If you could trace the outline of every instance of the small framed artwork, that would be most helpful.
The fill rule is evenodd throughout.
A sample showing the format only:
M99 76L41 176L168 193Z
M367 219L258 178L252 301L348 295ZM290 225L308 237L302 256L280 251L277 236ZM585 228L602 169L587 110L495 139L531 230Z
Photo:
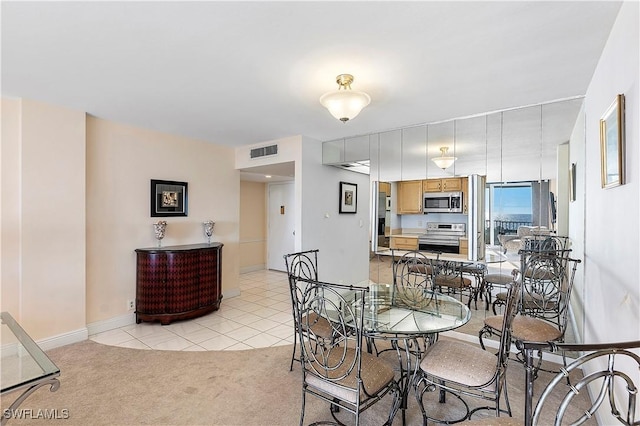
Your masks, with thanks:
M158 180L151 179L151 197L150 201L151 217L187 216L188 194L188 184L185 182Z
M602 188L609 188L624 184L624 172L625 160L624 151L625 147L624 98L624 94L619 94L600 120L601 169L601 178Z
M357 184L350 183L344 182L340 182L340 192L339 213L357 213Z

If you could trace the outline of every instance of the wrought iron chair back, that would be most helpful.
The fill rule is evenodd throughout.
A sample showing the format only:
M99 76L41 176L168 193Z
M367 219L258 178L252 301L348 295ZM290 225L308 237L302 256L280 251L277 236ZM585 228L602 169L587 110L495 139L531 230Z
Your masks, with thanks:
M527 237L522 250L534 252L548 252L570 250L571 243L569 238L565 236L547 235L534 235Z
M284 257L287 273L294 276L311 280L318 280L318 249L315 249L284 255Z
M513 322L512 334L514 340L563 343L568 325L570 302L576 270L581 260L558 256L552 253L546 253L541 252L529 255L520 275L522 286L519 304L519 314ZM499 334L498 325L501 321L498 315L485 318L483 327L479 333L480 346L484 348L484 338ZM542 365L542 351L538 351L538 361L534 369L534 378ZM519 359L522 363L524 354L520 353ZM562 361L566 366L566 359Z
M418 251L408 251L392 264L393 278L392 303L396 305L402 305L413 306L424 300L427 290L431 290L432 286L431 279L431 264L429 259L422 253ZM392 257L395 258L392 249Z
M520 290L521 281L513 281L509 287L507 301L502 321L500 341L498 352L495 356L467 343L458 341L439 341L430 347L420 366L419 375L414 382L415 393L423 416L423 424L430 420L440 423L450 424L469 419L476 411L485 409L494 410L497 417L502 413L506 413L511 417L511 410L507 391L506 378L510 349L512 340L511 325L517 311L518 294ZM445 391L452 394L460 400L466 408L466 413L462 418L453 420L449 419L437 419L430 416L424 406L423 400L425 392L438 390L440 389L442 403ZM471 409L462 396L479 398L493 402L493 406L482 406ZM507 410L502 409L500 403L503 394Z
M525 354L526 370L525 426L542 424L540 420L542 412L555 412L555 426L567 421L574 425L580 425L592 418L601 407L608 405L610 417L616 419L619 423L630 426L640 424L639 406L637 396L640 383L640 355L631 351L640 349L640 341L597 344L562 344L531 342L516 342L517 346ZM534 374L533 353L542 350L556 352L577 352L583 354L574 361L560 370L542 392L534 410L533 405ZM573 417L570 412L571 405L588 386L592 391L592 405L586 410L577 410ZM572 374L581 368L582 374ZM558 392L565 397L558 397Z
M300 323L298 320L298 313L300 297L306 286L305 282L299 283L299 279L314 280L318 280L318 249L315 249L284 255L284 259L288 275L289 287L292 305L292 311L294 322L294 342L292 356L290 366L290 371L292 371L294 361L298 360L296 356L298 337L298 331L300 327ZM321 322L315 324L315 328L321 328L326 329L327 325L323 320L315 319Z
M305 283L305 290L300 294L298 320L301 324L299 335L301 346L301 360L303 375L303 397L300 424L304 424L305 394L311 394L328 402L333 406L348 411L355 415L356 425L359 421L359 415L390 391L395 392L396 397L390 411L386 424L391 424L399 405L399 392L392 368L383 360L362 351L363 325L365 301L369 289L301 279ZM331 326L331 335L315 334L313 318L323 318L328 320ZM337 410L331 409L335 421L342 424L336 417Z
M521 314L545 320L554 323L563 334L566 330L570 300L574 282L575 273L580 260L568 258L568 252L538 252L529 254L521 270L521 278L523 282L519 308Z

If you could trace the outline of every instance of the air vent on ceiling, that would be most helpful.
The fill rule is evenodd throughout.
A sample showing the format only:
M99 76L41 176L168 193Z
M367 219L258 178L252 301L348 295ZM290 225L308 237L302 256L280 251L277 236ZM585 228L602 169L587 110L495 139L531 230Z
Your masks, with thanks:
M272 145L268 146L251 149L250 154L250 158L252 159L267 156L276 155L278 152L278 145Z

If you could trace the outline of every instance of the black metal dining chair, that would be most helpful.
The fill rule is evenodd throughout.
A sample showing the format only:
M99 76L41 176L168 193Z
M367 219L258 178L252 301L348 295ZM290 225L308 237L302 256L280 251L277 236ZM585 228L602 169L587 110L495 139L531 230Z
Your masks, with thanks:
M410 307L421 302L424 298L428 291L432 289L432 280L431 261L421 252L417 250L412 251L408 251L398 258L392 265L393 278L392 301L393 305L405 305ZM394 250L392 250L392 255L395 260Z
M400 404L401 394L391 365L383 359L362 350L363 338L363 323L367 288L355 287L309 280L300 279L304 284L305 291L299 293L297 316L301 325L298 330L301 347L300 357L303 375L302 386L303 391L300 424L302 426L305 414L306 396L312 395L329 403L333 419L339 424L344 424L337 416L339 412L346 411L355 415L355 425L359 424L361 413L380 401L385 395L392 393L393 397L385 425L391 425ZM330 336L315 333L313 318L326 318L331 326ZM323 421L313 424L324 424L328 423Z
M542 426L552 425L559 426L563 424L579 425L599 419L602 424L610 425L619 424L631 426L640 424L640 410L638 410L638 393L640 385L640 341L588 344L556 344L552 342L525 342L517 341L516 345L525 355L525 399L524 414L522 418L486 418L460 423L466 426ZM563 354L567 352L580 354L570 364L563 368L543 387L534 407L534 353L541 351Z
M310 280L318 280L318 249L314 249L285 255L284 258L288 276L288 280L292 306L292 311L294 323L294 340L293 349L290 366L290 371L292 371L294 361L300 361L296 356L299 330L301 326L297 313L300 308L298 301L300 300L299 294L306 290L307 281L300 281L301 279ZM310 319L305 319L306 325L312 327L314 331L313 335L319 335L330 336L331 332L331 327L326 318L315 317ZM301 332L307 333L308 329Z
M470 309L472 301L476 301L476 309L477 307L477 289L473 284L472 280L464 275L464 270L465 262L437 259L431 259L431 282L434 290L441 292L459 294L461 302L464 294L468 297L467 305Z
M519 314L514 318L512 326L512 336L514 340L563 343L568 324L571 297L576 269L581 260L571 259L564 255L560 256L549 253L535 253L529 255L522 267L519 279L522 283L519 305ZM499 325L502 320L502 315L496 315L485 318L483 327L479 333L480 346L484 349L484 338L500 333ZM542 351L540 351L535 371L534 378L542 363ZM519 360L523 362L523 353Z
M422 412L423 422L426 426L429 419L438 423L454 423L469 419L476 411L486 409L493 410L497 418L503 413L511 415L506 383L506 375L511 344L511 326L516 310L521 283L514 280L509 289L509 295L501 328L501 338L497 355L487 352L472 344L453 339L440 339L428 348L417 372L414 387L416 397ZM465 411L462 417L455 419L435 418L433 413L425 409L424 397L426 392L440 391L440 402L445 402L447 393L452 395L463 404ZM464 397L471 397L492 402L493 406L470 407ZM501 399L504 394L506 409L501 408Z

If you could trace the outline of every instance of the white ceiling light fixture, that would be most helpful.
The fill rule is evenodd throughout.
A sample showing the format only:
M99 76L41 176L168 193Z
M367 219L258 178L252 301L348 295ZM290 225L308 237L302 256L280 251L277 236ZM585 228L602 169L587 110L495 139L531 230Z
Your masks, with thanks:
M349 74L341 74L336 77L336 81L339 86L338 90L324 94L320 98L320 103L336 118L345 123L349 120L354 118L370 103L371 99L367 93L351 90L351 84L355 78Z
M452 157L447 155L448 151L448 147L440 147L441 155L440 157L436 157L431 160L439 167L444 170L451 166L457 159L456 157Z

